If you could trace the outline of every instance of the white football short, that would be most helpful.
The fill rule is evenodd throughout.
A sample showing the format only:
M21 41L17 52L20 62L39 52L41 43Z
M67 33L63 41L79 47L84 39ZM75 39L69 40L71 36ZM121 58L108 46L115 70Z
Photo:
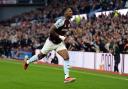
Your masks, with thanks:
M62 42L58 44L54 44L53 42L49 40L49 39L48 37L42 49L41 48L41 52L44 54L47 54L48 52L53 50L58 51L62 50L67 49L64 42L62 40Z

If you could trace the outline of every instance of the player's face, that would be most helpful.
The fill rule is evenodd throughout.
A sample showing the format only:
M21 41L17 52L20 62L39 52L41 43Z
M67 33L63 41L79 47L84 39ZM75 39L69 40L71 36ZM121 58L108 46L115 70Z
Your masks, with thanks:
M73 14L73 12L71 8L68 8L66 11L66 15L71 18Z

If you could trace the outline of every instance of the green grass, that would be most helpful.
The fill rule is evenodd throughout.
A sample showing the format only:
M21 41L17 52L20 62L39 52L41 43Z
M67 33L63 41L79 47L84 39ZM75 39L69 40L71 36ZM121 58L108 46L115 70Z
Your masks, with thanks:
M123 76L111 74L103 73L92 71L81 70L71 69L71 75L77 78L77 80L76 81L72 83L66 84L63 83L64 78L63 69L62 67L52 66L51 66L44 64L40 65L36 64L32 64L30 65L28 70L26 72L23 68L23 64L24 63L13 60L0 60L0 89L128 89L128 76Z

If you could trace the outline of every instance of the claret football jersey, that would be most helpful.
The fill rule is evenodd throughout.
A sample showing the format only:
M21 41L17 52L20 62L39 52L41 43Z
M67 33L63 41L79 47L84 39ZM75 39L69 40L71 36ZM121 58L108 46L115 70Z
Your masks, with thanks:
M65 17L61 17L63 18L58 19L54 25L56 27L55 32L59 34L60 35L64 36L70 27L71 26L70 21L65 19ZM50 34L50 39L53 43L57 44L61 42L62 41L59 37L55 37L54 34Z

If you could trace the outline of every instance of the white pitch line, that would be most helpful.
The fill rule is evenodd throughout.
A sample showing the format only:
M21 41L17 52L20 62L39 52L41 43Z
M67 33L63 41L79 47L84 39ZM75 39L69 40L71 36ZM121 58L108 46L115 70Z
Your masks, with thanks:
M73 70L73 72L84 74L86 74L94 76L103 77L115 79L121 80L125 80L128 81L128 79L126 78L120 78L107 75L99 74L89 73L85 71L84 72L80 71L77 71Z
M108 78L115 79L128 81L128 78L120 78L112 76L100 74L89 73L85 71L81 71L73 70L70 72L74 72L83 74L95 76ZM34 65L30 65L35 67L42 68L43 67L44 68L57 70L61 70L61 71L63 70L58 68L45 66ZM16 64L22 64L18 62L5 61L4 62Z
M121 80L124 80L128 81L128 79L126 78L120 78L107 75L97 74L91 73L85 72L87 71L82 71L72 70L72 72L73 72L84 74L88 75L87 74L89 75L96 76L109 78ZM61 69L50 67L45 67L47 66L44 67L43 65L42 67L50 69L59 70L63 70ZM38 66L32 65L36 67L40 67L42 66Z
M85 71L81 71L73 70L70 72L74 72L83 74L95 76L102 77L110 78L115 79L128 81L128 79L126 78L120 78L112 76L100 74L89 73ZM52 68L54 67L41 66L31 65L35 67L40 67L41 69L41 67L49 69L60 70L62 71L62 69L54 68L56 67Z

